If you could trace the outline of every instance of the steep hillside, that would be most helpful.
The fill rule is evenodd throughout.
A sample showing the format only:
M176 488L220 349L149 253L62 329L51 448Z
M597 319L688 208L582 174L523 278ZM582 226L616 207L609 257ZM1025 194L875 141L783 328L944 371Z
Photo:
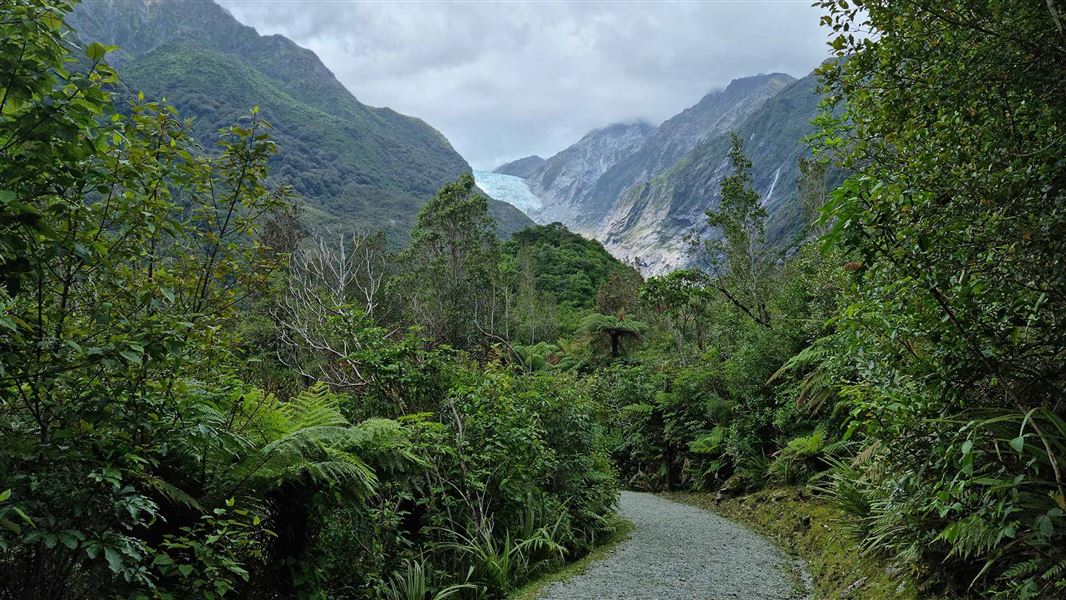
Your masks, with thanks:
M648 139L640 150L614 165L598 180L590 198L590 208L602 218L607 216L614 203L627 188L635 184L647 181L669 168L700 142L734 128L766 101L794 82L795 78L783 73L773 73L735 79L725 89L710 92L700 102L662 123Z
M207 0L86 0L69 19L83 42L97 41L121 47L113 58L128 92L143 91L148 98L165 97L185 115L195 117L196 133L209 146L217 130L258 104L264 117L274 124L273 135L281 149L271 164L274 179L291 185L307 204L310 220L342 223L386 231L393 242L403 243L420 207L441 185L471 169L440 133L419 119L361 104L312 53L282 36L261 36L252 28L240 24L226 10ZM530 221L510 205L493 202L492 211L506 234L528 225Z
M559 304L573 308L591 308L595 303L597 292L609 275L615 271L633 272L631 268L618 260L605 250L601 243L572 232L559 222L547 225L535 226L516 233L505 246L505 251L516 257L527 251L531 260L537 289L551 295Z
M531 189L542 199L544 206L534 217L540 223L562 222L575 231L592 233L597 221L589 218L593 213L587 200L598 179L612 166L640 149L647 137L655 131L654 126L641 121L633 123L617 123L588 133L581 140L546 160L528 179Z
M668 170L648 182L634 186L625 191L605 221L603 237L606 246L614 255L629 259L638 259L646 272L658 273L683 265L685 261L685 234L692 230L709 236L705 223L705 211L718 205L721 181L729 172L728 159L729 133L725 132L699 144ZM770 215L769 239L780 244L796 233L799 223L797 196L798 161L807 151L802 139L814 130L810 122L817 114L820 97L817 92L817 77L811 75L793 83L763 104L735 128L745 141L745 150L753 164L753 179Z
M532 155L503 164L492 171L495 173L514 176L522 178L527 178L546 161L541 157L536 155Z
M545 161L528 177L531 188L544 202L544 208L533 217L540 223L559 221L576 231L604 239L604 226L619 197L628 187L651 179L674 164L698 143L733 128L770 98L796 80L790 76L779 72L736 79L724 89L710 92L698 102L655 128L643 122L629 125L616 124L589 133L577 143Z

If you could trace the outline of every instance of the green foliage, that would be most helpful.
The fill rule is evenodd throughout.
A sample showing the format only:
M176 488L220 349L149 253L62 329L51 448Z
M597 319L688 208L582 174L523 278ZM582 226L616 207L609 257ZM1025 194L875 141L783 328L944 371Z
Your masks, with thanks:
M646 325L639 320L621 318L616 316L595 313L587 316L581 323L581 331L606 341L609 347L612 358L620 357L624 351L626 342L640 340L642 332L646 329Z
M389 600L444 600L457 594L466 589L476 589L476 586L469 584L458 584L436 589L432 585L429 577L426 572L426 563L412 560L404 563L403 570L394 573L383 597Z
M412 319L424 327L427 337L460 348L472 348L482 339L493 336L502 325L503 317L502 299L496 274L499 262L499 241L492 229L491 219L487 214L487 197L477 190L472 175L464 174L458 180L443 187L420 211L410 245L399 258L405 270L401 285Z
M827 432L819 426L810 434L792 439L779 452L770 465L768 475L774 481L791 485L808 483L814 475L825 470L828 465L827 460L835 446L827 441Z
M847 102L840 119L824 118L820 148L856 170L824 207L828 241L847 251L855 272L854 291L839 320L829 364L862 447L855 480L837 479L836 493L861 517L866 543L918 571L986 597L1061 597L1064 537L1063 412L1063 281L1064 129L1063 31L1057 3L982 3L962 2L823 2L825 23L836 30L833 46L843 59L822 69L833 100Z
M276 150L259 109L217 133L214 152L205 152L194 140L205 135L168 105L137 101L124 114L113 110L107 90L121 85L103 59L111 49L95 44L85 49L84 69L66 71L66 2L18 0L0 8L5 82L0 98L0 329L0 431L0 588L21 598L92 597L445 597L459 593L498 596L540 570L587 551L608 532L616 487L592 401L558 378L487 371L439 342L474 348L486 340L505 344L513 283L500 278L500 255L486 201L467 176L444 188L422 213L399 277L380 236L315 237L301 245L303 228L284 202L286 189L269 189L266 166ZM267 113L289 105L297 90L272 90L259 80ZM206 55L197 65L209 75L232 60ZM245 71L222 69L240 96ZM158 51L187 59L197 51Z
M770 317L766 305L770 273L773 268L774 258L766 239L766 226L767 214L757 192L752 188L751 161L745 156L742 139L733 132L729 156L734 173L722 180L720 205L717 210L707 210L707 223L713 229L720 230L722 236L702 242L702 247L694 240L698 250L705 253L715 273L714 286L728 299L752 319L764 326L770 326Z
M551 532L544 528L538 529L526 538L512 539L510 532L505 533L502 540L493 534L493 528L491 522L470 535L452 531L447 533L456 539L449 547L457 551L460 557L472 566L471 576L482 583L495 596L504 597L512 590L516 583L524 581L536 573L541 561L536 560L537 554L544 553L550 556L546 560L561 560L565 549L552 539Z
M739 137L734 136L720 206L707 219L724 237L705 246L714 272L679 271L647 280L560 225L528 229L504 244L495 236L488 201L467 174L441 188L420 213L407 250L396 258L380 235L306 233L281 189L271 189L267 165L281 165L264 116L287 120L314 110L325 128L378 114L305 77L306 89L284 83L302 75L283 63L246 68L238 39L233 49L157 44L132 50L128 72L172 82L194 72L218 84L219 97L173 95L204 111L191 126L169 105L136 100L124 114L113 110L108 90L122 89L101 44L78 50L79 69L69 69L65 1L13 0L0 7L0 57L7 79L0 98L0 512L0 588L19 597L501 598L526 581L585 553L610 535L618 479L642 490L715 490L720 497L778 482L811 486L851 515L862 546L938 587L996 599L1062 596L1066 515L1062 348L1063 128L1061 27L1050 4L823 2L843 59L822 69L831 99L819 120L818 159L800 163L798 185L809 236L823 234L823 252L806 243L783 259L770 253L770 224ZM251 88L265 108L210 123ZM823 190L836 172L834 157L854 174L828 198ZM302 168L302 187L340 183ZM348 137L319 131L323 153ZM285 129L282 141L298 145L301 133ZM219 143L209 152L195 143L210 136ZM822 544L820 529L799 536Z
M148 103L135 103L127 117L114 114L106 88L115 84L114 72L101 61L109 49L95 44L86 48L87 69L66 71L62 2L5 3L0 21L5 42L28 48L27 53L4 51L11 77L5 78L0 124L0 189L4 190L0 230L5 334L0 355L0 405L5 443L0 458L11 510L26 526L3 532L3 588L28 598L92 595L91 589L150 590L166 595L174 584L170 568L152 558L165 537L209 514L219 518L197 531L235 531L236 523L213 512L226 498L213 505L173 467L185 458L180 434L211 425L201 420L189 391L200 378L223 380L227 328L237 303L260 283L270 265L251 242L257 217L281 203L281 195L265 188L265 162L274 150L264 131L268 125L255 113L219 133L215 156L204 157L171 107ZM220 586L242 577L233 553L244 552L243 532L233 544L200 545L183 555L192 563L218 568Z
M610 274L616 271L632 271L608 253L599 242L571 232L558 222L548 225L531 227L515 233L504 246L504 252L517 258L523 252L529 252L537 290L552 297L560 306L578 309L592 309L597 293Z
M256 536L262 534L259 517L250 515L250 510L235 509L232 498L225 505L201 516L199 523L181 528L178 533L166 534L151 562L161 577L173 582L174 592L156 590L156 596L162 599L185 597L189 595L212 600L219 598L249 582L250 574L239 558L255 552L257 544Z
M697 270L676 270L664 275L649 278L639 291L640 300L650 311L659 327L669 332L675 343L675 349L683 361L694 354L704 352L707 341L707 325L711 317L712 299L713 290L710 288L707 275Z

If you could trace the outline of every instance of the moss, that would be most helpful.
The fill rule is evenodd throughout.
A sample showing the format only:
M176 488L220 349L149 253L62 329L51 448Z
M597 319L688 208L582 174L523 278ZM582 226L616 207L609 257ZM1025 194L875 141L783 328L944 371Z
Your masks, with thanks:
M616 516L612 522L614 533L593 550L575 562L567 564L558 570L548 573L537 579L526 584L521 588L510 595L508 600L535 600L539 598L545 587L554 582L563 581L582 574L594 563L602 559L617 547L620 543L629 538L634 526L631 522Z
M847 524L848 516L825 500L813 497L800 488L774 488L760 491L746 496L715 502L715 494L697 493L676 493L666 495L671 499L707 509L749 526L770 538L781 548L801 558L806 562L814 583L814 600L849 598L868 600L931 600L936 597L922 593L912 580L895 571L887 562L863 553Z

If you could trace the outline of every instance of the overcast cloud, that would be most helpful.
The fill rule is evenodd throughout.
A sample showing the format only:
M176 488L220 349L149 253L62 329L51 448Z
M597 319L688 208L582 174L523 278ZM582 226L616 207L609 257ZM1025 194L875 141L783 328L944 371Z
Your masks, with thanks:
M696 102L708 91L725 86L734 77L777 71L803 77L827 56L825 32L818 27L819 12L806 0L758 0L659 2L387 2L331 0L218 0L240 20L264 34L280 33L313 50L360 101L422 118L441 131L475 168L490 168L502 162L530 154L549 156L580 138L588 130L614 122L643 118L656 124Z

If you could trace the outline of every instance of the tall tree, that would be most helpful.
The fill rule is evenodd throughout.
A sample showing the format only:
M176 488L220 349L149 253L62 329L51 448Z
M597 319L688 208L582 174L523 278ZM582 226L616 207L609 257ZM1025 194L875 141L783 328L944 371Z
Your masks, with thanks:
M767 214L756 191L752 187L751 162L745 155L741 138L733 132L729 157L733 171L721 184L721 201L717 210L711 209L706 212L708 225L721 231L721 238L704 241L700 249L705 252L716 276L715 287L733 304L760 325L770 327L770 315L767 309L767 288L773 265L773 256L765 235Z
M494 231L494 220L487 214L488 198L476 188L472 175L464 174L457 180L444 186L420 211L408 249L402 253L400 260L405 271L401 283L414 322L425 328L425 334L432 339L461 348L472 348L481 340L498 335L497 329L504 324L503 295L497 272L499 261L499 240Z
M220 133L218 149L209 156L191 140L187 125L168 106L139 101L124 115L112 109L109 92L118 80L103 59L110 49L94 43L83 49L78 69L70 69L72 47L64 19L72 5L58 0L10 0L0 6L0 256L0 455L0 589L22 598L86 597L153 588L163 576L151 563L160 541L184 525L197 528L197 497L205 490L204 479L176 467L194 462L188 441L197 426L212 427L196 399L222 388L232 316L275 263L252 242L257 219L280 205L280 197L265 186L265 163L274 150L256 113ZM228 568L217 572L222 586L237 574Z

